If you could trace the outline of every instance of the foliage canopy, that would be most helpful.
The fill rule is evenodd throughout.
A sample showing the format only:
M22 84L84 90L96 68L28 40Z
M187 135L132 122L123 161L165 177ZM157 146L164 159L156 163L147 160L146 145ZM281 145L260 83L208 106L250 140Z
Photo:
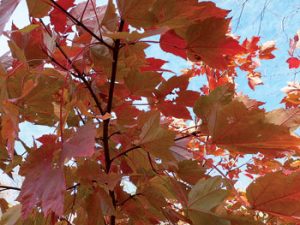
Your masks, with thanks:
M249 86L254 90L256 85L262 85L261 74L257 71L258 61L273 59L274 42L260 44L257 36L242 41L230 33L229 11L217 7L214 3L191 0L108 0L106 5L98 6L95 0L90 0L77 3L73 0L27 0L31 24L20 29L13 24L11 30L4 33L7 37L11 53L1 57L0 76L0 120L1 124L0 147L0 168L10 177L15 169L24 179L21 187L0 186L0 191L11 190L19 191L18 204L10 207L6 199L0 199L0 206L3 214L0 225L42 224L86 224L91 225L146 224L238 225L281 224L298 224L300 216L300 176L299 167L300 139L293 132L300 126L299 84L293 82L286 89L285 108L267 112L262 107L263 103L236 92L235 78L239 69L246 74ZM191 62L191 67L179 74L163 68L166 61L145 54L145 49L152 44L159 45L162 50ZM25 121L55 128L53 133L34 137L32 146L19 138L19 124ZM10 16L20 0L3 0L0 5L0 33ZM299 38L297 34L291 41L290 57L287 61L291 69L300 67L300 61L294 53L299 46ZM189 89L190 81L197 76L205 76L208 82L198 90ZM236 189L235 182L245 175L254 180L245 191ZM24 153L15 148L16 141L23 145ZM159 37L158 42L149 38L155 35ZM131 188L124 187L125 182L133 184ZM173 75L165 80L164 72Z

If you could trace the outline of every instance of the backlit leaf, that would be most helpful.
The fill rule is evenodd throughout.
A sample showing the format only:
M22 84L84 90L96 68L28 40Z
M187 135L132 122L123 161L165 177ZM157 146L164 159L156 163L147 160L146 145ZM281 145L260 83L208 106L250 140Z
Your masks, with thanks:
M95 151L95 146L94 148L95 142L96 130L94 126L90 124L88 124L84 126L79 128L77 132L63 144L63 148L62 157L63 160L68 160L73 157L88 157L93 155Z
M51 8L51 4L50 1L46 0L26 0L29 11L29 15L33 17L40 18L41 18L47 15Z
M230 62L228 58L236 55L243 52L245 50L239 45L238 41L226 35L230 21L227 19L211 18L203 21L203 22L190 26L186 34L187 38L187 42L188 58L193 61L203 61L211 67L219 69L226 69Z
M300 180L300 176L299 172L295 172L288 175L281 172L277 172L275 173L270 173L263 177L257 178L247 189L247 197L251 205L254 209L269 213L271 214L289 218L299 218L300 212L300 206L299 202L300 196L299 186Z
M197 211L208 212L219 204L229 195L228 191L224 189L225 183L224 185L224 181L221 177L217 176L216 177L212 177L207 179L202 179L197 182L192 188L188 196L189 198L189 209L195 210Z
M181 57L184 59L188 58L187 57L186 52L186 43L184 39L178 36L174 30L171 30L161 35L160 42L161 49L165 51Z
M174 142L174 138L175 136L173 132L160 126L160 116L159 112L151 112L153 113L148 113L147 118L143 126L139 137L140 139L138 143L143 146L146 150L158 157L159 157L164 160L168 160L173 159L173 157L170 152L170 148Z
M19 4L20 0L2 0L0 3L0 35L1 35L7 22L9 21L10 17L13 13L18 4Z
M21 174L25 177L20 194L18 199L22 204L22 216L26 217L30 214L31 210L37 206L37 204L41 204L44 215L46 216L53 212L57 215L62 215L63 211L64 196L64 192L66 188L65 184L65 180L62 166L54 162L55 156L60 146L54 142L55 140L53 136L43 136L40 140L43 144L40 149L38 149L31 153L25 165L21 169Z

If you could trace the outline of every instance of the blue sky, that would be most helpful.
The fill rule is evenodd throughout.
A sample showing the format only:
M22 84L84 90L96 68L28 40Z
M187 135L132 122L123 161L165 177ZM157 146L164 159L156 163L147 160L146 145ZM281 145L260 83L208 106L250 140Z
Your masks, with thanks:
M289 38L293 37L300 27L300 0L213 0L219 7L232 10L230 14L232 18L232 30L234 34L240 36L242 40L258 35L261 37L261 43L272 40L275 40L278 50L274 51L276 58L268 61L262 61L262 66L258 69L262 74L264 85L258 86L254 92L248 87L246 73L239 73L237 81L239 90L253 98L266 102L265 109L269 110L281 107L280 102L284 95L280 90L287 85L287 82L295 79L299 81L299 76L296 75L297 70L289 70L286 61L288 57L289 42ZM155 45L147 49L148 56L165 59L170 62L165 67L178 73L189 66L186 61L160 50L159 46ZM20 127L20 138L31 144L33 136L39 136L43 133L53 132L46 127L40 126L33 126L27 123L23 123ZM14 13L9 23L7 24L6 29L9 29L12 21L20 28L28 24L28 14L25 0L21 0L21 2ZM205 82L204 77L199 77L194 79L191 85L191 89L198 89ZM0 39L0 56L8 50L6 40L3 36ZM101 0L96 2L102 3L106 1ZM146 39L154 40L155 37ZM244 179L242 183L248 183Z

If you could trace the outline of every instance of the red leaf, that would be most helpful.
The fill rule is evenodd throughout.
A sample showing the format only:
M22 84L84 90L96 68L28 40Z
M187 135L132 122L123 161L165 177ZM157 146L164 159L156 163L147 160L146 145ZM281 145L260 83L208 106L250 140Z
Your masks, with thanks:
M192 119L190 114L186 107L182 105L178 104L174 104L171 102L167 101L159 104L158 106L162 113L166 116L170 116L182 119Z
M174 30L171 30L161 35L160 41L160 45L161 49L165 51L181 57L184 59L188 58L187 57L186 52L186 44L185 40L180 37L176 34Z
M247 51L252 53L253 52L257 51L259 48L259 46L257 45L260 39L260 38L261 37L256 36L252 37L249 41L247 38L244 42L243 40L242 46L246 49L247 49Z
M166 81L162 82L157 91L157 92L156 96L166 98L164 97L171 93L174 89L178 88L182 90L184 90L188 87L189 79L190 77L187 75L182 75L180 76L174 76L172 77Z
M74 1L76 0L58 0L57 2L60 6L66 10L67 10L72 7L74 6Z
M247 191L247 197L253 209L265 212L282 217L287 218L299 218L300 214L300 192L299 188L300 182L300 176L299 172L295 172L288 175L281 172L277 172L273 173L270 173L262 177L257 178L253 183L248 186Z
M84 126L79 128L77 133L65 142L63 145L62 160L64 161L69 159L73 157L87 157L92 156L95 150L95 142L96 130L95 128L92 124L88 124Z
M162 71L171 72L173 71L163 69L161 68L167 61L161 59L157 59L152 57L151 58L147 58L146 61L146 65L142 67L141 66L141 71Z
M259 58L262 59L272 59L276 57L271 53L275 50L276 50L275 43L274 41L273 41L269 41L265 43L261 46L259 53Z
M289 69L295 68L295 69L299 68L300 64L300 60L298 58L294 57L290 57L287 61L287 62L289 65Z
M18 199L22 204L22 213L23 217L27 217L36 205L41 204L45 216L52 212L59 216L63 214L64 198L64 192L66 189L63 169L65 160L74 157L84 157L91 156L94 152L96 129L90 124L83 127L79 128L78 132L63 144L63 151L59 152L61 145L56 142L56 136L52 135L45 135L38 139L42 143L41 147L30 154L26 164L22 167L21 174L25 176L25 179ZM56 161L60 158L60 162Z
M24 180L20 194L17 200L22 203L22 213L23 217L27 217L30 213L32 209L36 207L40 203L45 216L52 212L53 212L57 215L62 215L63 213L64 200L65 182L63 171L63 167L53 163L54 158L60 146L59 144L55 143L55 136L46 135L48 136L44 136L39 140L43 142L43 144L40 149L33 151L29 156L26 163L21 170L21 175L25 176L25 180Z
M208 66L219 69L226 69L230 63L230 59L234 56L240 53L244 52L244 48L239 45L238 41L233 38L226 35L229 28L229 24L230 20L226 19L216 18L210 18L205 20L200 23L190 26L186 34L187 38L187 42L188 56L190 60L195 61L201 61L205 62Z
M199 98L200 94L200 93L195 91L189 90L183 90L185 91L181 91L178 93L178 97L176 98L176 102L177 102L186 106L193 107L197 99Z
M60 9L59 8L55 8L50 14L50 20L53 25L56 32L60 32L63 33L68 31L68 28L66 28L67 22L67 17L65 13ZM67 11L70 7L74 6L74 0L58 0L57 3L59 5L65 10Z

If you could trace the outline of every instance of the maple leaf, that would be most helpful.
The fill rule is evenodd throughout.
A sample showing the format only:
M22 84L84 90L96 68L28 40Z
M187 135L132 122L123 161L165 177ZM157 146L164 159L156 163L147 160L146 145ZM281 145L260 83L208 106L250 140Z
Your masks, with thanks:
M70 30L69 26L66 30L67 22L67 15L60 9L56 7L55 7L53 11L51 11L50 16L50 20L51 22L54 26L55 31L58 32L64 33L69 31ZM74 6L74 0L58 0L57 3L59 5L65 10L67 11L70 8Z
M188 86L190 77L191 76L183 74L185 75L178 76L174 76L167 80L168 81L163 80L159 86L155 91L156 96L163 99L172 92L177 89L181 89L179 93L186 90Z
M222 95L228 87L224 86L217 89L208 96L200 97L196 103L194 108L194 112L203 119L204 125L208 129L208 133L212 138L212 142L218 145L244 152L253 152L260 151L271 154L275 151L281 151L294 150L299 151L299 138L291 135L288 128L270 123L266 118L265 112L262 110L253 108L251 109L247 108L244 103L234 99L228 93L227 97Z
M174 140L175 134L171 131L167 129L160 127L160 114L161 113L153 111L155 112L148 112L144 117L140 119L140 123L144 122L143 123L143 126L140 134L138 144L142 146L148 151L158 157L164 160L168 160L173 159L173 157L170 151L170 148L174 142Z
M132 73L129 73L125 79L125 83L132 95L134 95L139 96L137 95L146 96L151 96L156 86L160 83L161 77L158 73L150 71L140 73L136 72Z
M261 60L274 58L275 43L271 41L259 45L260 36L255 36L239 44L239 39L231 34L229 11L219 8L211 1L183 0L109 0L106 5L99 5L97 0L80 1L68 0L26 0L31 23L20 30L13 24L7 35L10 52L1 56L0 75L0 170L12 178L12 170L25 178L21 188L0 185L0 192L12 189L20 191L18 198L20 205L9 208L9 200L0 199L0 207L3 214L0 224L55 224L59 223L76 224L157 224L161 223L207 225L260 225L266 223L266 218L272 217L272 221L285 223L298 221L299 214L297 186L299 163L296 157L300 153L299 138L294 133L299 126L299 83L292 82L283 90L286 95L282 101L287 107L268 112L263 109L263 103L236 93L236 77L239 70L246 71L250 89L262 84L261 73L257 72ZM150 57L147 48L158 43L163 51L193 62L181 74L162 68L167 61L154 52ZM50 135L43 135L30 145L22 129L23 123L50 127L54 132ZM19 0L5 1L0 2L0 34ZM242 173L252 179L262 174L247 190L247 203L241 190L231 190ZM288 63L290 68L300 67L296 53L299 47L299 31L290 42ZM203 75L207 82L199 85L191 83L197 75ZM247 153L253 154L250 161L240 165ZM263 217L248 208L248 201L253 209L264 211ZM159 42L147 38L155 35L160 36ZM36 20L49 16L51 20ZM224 178L214 175L219 172ZM192 106L195 114L189 112Z
M56 215L62 215L63 211L64 193L66 189L65 182L65 178L63 169L64 161L68 160L73 157L86 157L91 156L94 152L95 136L96 132L94 127L90 124L80 128L76 134L66 141L63 145L63 151L60 153L60 144L55 142L57 136L43 136L37 140L43 143L40 148L30 155L26 164L22 168L22 174L26 176L18 199L22 204L22 216L27 217L31 211L37 204L41 204L44 214L47 215L53 211ZM59 157L62 161L58 161Z
M21 215L21 204L10 207L1 217L0 224L3 225L13 225L17 223Z
M33 152L28 158L26 163L21 170L21 174L25 177L20 194L18 199L22 204L22 216L27 218L31 211L31 210L37 206L37 204L41 204L45 216L46 216L53 212L57 215L63 215L64 192L66 188L64 175L62 166L57 163L54 163L55 157L59 148L59 144L55 143L56 136L43 136L38 140L43 143L41 147Z
M110 31L114 31L115 28L117 23L117 19L115 6L111 0L109 0L107 5L99 6L98 7L95 0L92 0L87 2L82 2L76 5L76 7L75 7L70 10L70 14L80 21L85 24L85 26L91 29L92 30L97 30L101 27L96 27L93 25L98 22L100 26L102 25L109 29ZM71 21L67 21L68 26L69 25L73 25ZM77 28L80 29L80 27Z
M158 107L162 113L166 116L170 116L178 118L186 119L188 120L192 119L192 118L187 108L182 104L178 104L174 102L169 101L166 101L158 103Z
M7 141L7 149L8 153L12 159L14 157L15 149L15 140L17 139L19 130L19 126L18 125L19 121L18 116L19 118L19 112L17 107L13 104L8 101L7 101L3 103L3 105L5 114L3 116L2 114L1 127L2 125L1 134L3 139Z
M253 91L257 85L262 85L263 83L261 79L261 73L257 72L253 72L255 73L250 73L247 75L248 79L248 84Z
M191 184L195 185L200 179L204 177L205 169L206 168L201 167L196 160L183 160L178 163L178 176L183 180ZM197 197L198 199L199 197L196 193ZM191 197L192 199L192 196Z
M40 18L41 18L47 15L51 8L51 4L49 0L42 0L44 1L36 0L26 0L29 12L29 15L33 17Z
M276 125L285 126L292 129L293 130L297 129L300 125L300 109L298 108L291 108L289 109L279 109L271 111L266 114L266 119L268 122L276 124Z
M184 59L188 58L187 57L186 50L186 43L184 39L177 35L175 31L174 30L170 30L162 35L161 36L160 41L160 45L161 49L165 51L181 57Z
M79 128L77 132L70 138L63 143L62 159L65 160L63 161L68 160L73 157L89 157L93 155L95 151L95 146L94 148L95 142L96 130L94 126L92 124L88 124L84 126Z
M211 67L219 69L226 69L230 63L230 61L228 57L232 57L243 52L244 52L244 48L239 45L238 41L231 37L227 36L228 28L230 20L229 19L213 18L209 18L195 25L191 25L188 29L186 33L187 48L188 52L188 58L193 61L203 61Z
M296 69L300 67L300 60L298 58L294 57L289 57L291 58L287 59L287 63L289 64L289 68L291 69L295 68L293 69Z
M159 71L172 72L172 71L160 68L166 63L168 62L166 61L161 59L157 59L152 57L146 59L146 65L142 67L141 66L141 71Z
M285 92L286 96L282 99L282 102L286 104L286 107L296 107L300 105L300 99L299 101L300 91L300 84L297 82L289 82L287 87L283 88L282 91Z
M223 189L224 183L223 179L221 177L217 176L216 177L212 177L205 180L203 179L200 180L194 185L189 194L189 209L206 212L210 211L212 209L225 199L229 194L229 192L228 191Z
M265 43L260 47L259 54L259 58L262 59L271 59L275 58L275 57L272 52L275 50L276 50L275 43L274 41L269 41Z
M40 64L42 60L46 58L46 54L43 50L44 44L43 37L43 33L41 28L39 24L32 24L22 29L18 29L15 25L12 26L12 30L14 31L11 35L11 41L14 41L17 46L15 46L20 48L21 53L17 53L16 55L18 58L18 55L22 54L26 57L27 61L30 65L35 65Z
M247 191L247 198L253 208L254 209L269 213L278 216L285 218L299 218L300 212L300 207L299 200L300 196L299 187L300 176L299 172L295 172L288 175L281 172L277 172L273 173L270 173L262 177L256 179L253 183L248 186Z

